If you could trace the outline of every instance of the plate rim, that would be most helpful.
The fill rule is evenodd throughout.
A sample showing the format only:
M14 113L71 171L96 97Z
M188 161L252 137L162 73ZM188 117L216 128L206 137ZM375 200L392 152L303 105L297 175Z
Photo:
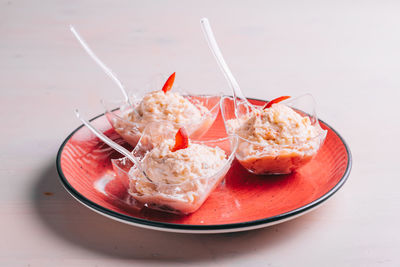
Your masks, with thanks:
M98 204L90 200L80 193L70 184L62 171L61 164L61 155L65 146L72 136L84 126L83 124L70 133L63 142L57 152L56 165L59 178L64 188L79 202L94 211L109 218L132 225L157 230L175 232L205 233L230 232L242 231L264 227L293 219L308 212L322 204L339 190L347 180L350 174L352 166L352 155L349 147L343 137L333 128L323 120L319 119L322 123L335 133L339 138L344 146L348 157L346 169L343 175L335 186L319 198L311 202L293 210L273 216L261 219L236 223L206 225L186 224L170 223L154 221L140 218L137 218L117 212L113 211ZM101 113L88 121L93 121L105 115L105 113ZM267 101L262 99L252 98L247 99L258 101Z

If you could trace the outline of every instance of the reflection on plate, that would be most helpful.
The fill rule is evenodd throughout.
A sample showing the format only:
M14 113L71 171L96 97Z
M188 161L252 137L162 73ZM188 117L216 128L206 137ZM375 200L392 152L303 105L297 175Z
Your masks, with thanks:
M349 148L339 134L321 120L321 127L328 130L326 141L316 157L311 162L294 173L289 175L273 176L256 176L249 173L235 160L225 178L224 182L217 187L199 210L192 214L185 216L173 215L147 209L140 210L129 204L130 198L121 182L115 178L110 159L121 156L103 143L86 128L81 126L70 134L59 149L57 160L57 166L61 181L68 192L81 203L93 210L101 214L116 220L141 227L173 232L202 233L217 233L241 231L259 228L278 223L300 216L318 206L335 193L345 182L350 172L351 166L351 156ZM117 133L112 129L104 115L100 115L91 121L94 125L112 139L120 143L124 143ZM220 114L211 130L205 135L205 139L218 137L220 133L226 131ZM265 101L259 100L250 100L258 105Z

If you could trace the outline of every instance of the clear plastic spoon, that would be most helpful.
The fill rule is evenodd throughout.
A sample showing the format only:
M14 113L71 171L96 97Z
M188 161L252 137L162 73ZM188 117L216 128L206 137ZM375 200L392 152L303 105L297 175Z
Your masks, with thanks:
M207 18L202 18L200 21L203 32L209 46L219 66L230 86L232 90L234 98L235 112L236 114L237 110L237 98L240 98L247 102L248 106L252 106L247 100L240 88L237 82L225 61L218 45L216 41L211 27L209 22Z
M72 25L70 25L70 29L71 31L84 49L88 54L113 81L117 84L121 91L127 103L132 106L130 102L128 94L124 87L122 83L113 72L113 71L104 64L95 54L90 48L88 45L79 34Z
M148 180L153 183L153 182L148 176L141 165L139 161L126 149L113 141L106 136L90 124L90 122L83 118L80 114L78 110L76 108L75 113L78 119L82 121L84 125L88 127L93 133L105 143L126 157L135 164L135 165L143 174L146 178Z

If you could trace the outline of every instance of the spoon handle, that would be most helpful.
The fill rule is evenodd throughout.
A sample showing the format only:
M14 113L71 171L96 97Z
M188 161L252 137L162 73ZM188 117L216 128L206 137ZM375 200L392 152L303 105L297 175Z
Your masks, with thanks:
M211 50L213 54L216 59L219 66L230 86L233 92L235 103L236 107L236 98L240 98L247 101L231 71L225 61L218 45L216 41L212 30L209 22L207 18L202 18L200 21L204 35Z
M70 29L71 31L84 49L87 53L113 81L117 84L121 91L124 97L126 102L130 103L129 96L122 83L117 77L115 73L102 62L90 48L88 45L72 25L70 25Z
M76 108L75 113L78 119L87 127L99 138L105 143L120 153L125 156L137 166L137 167L144 175L150 182L152 182L145 172L140 163L128 150L121 146L116 143L106 136L101 132L91 125L91 123L82 117L81 116L78 110Z

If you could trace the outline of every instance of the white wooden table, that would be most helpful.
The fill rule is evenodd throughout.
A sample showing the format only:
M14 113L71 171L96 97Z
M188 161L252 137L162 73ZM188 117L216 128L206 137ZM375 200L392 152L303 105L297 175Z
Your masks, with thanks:
M0 1L0 119L1 123L0 186L1 229L0 266L125 266L142 265L258 266L400 266L400 238L399 221L400 196L399 151L400 122L399 117L400 59L400 1L328 1L252 1L247 3L236 1L88 1L7 1ZM320 117L340 132L352 149L354 161L352 172L346 185L321 208L295 220L260 230L223 235L196 235L165 233L137 228L113 221L89 210L71 198L59 183L55 167L57 149L68 134L80 124L72 110L78 106L90 118L102 112L100 98L121 98L118 89L87 56L69 32L68 25L74 24L96 52L118 75L129 89L142 88L155 74L177 72L177 82L183 87L204 92L220 91L230 92L202 36L199 21L204 15L209 18L228 62L247 96L268 99L282 95L297 95L308 91L317 98Z

